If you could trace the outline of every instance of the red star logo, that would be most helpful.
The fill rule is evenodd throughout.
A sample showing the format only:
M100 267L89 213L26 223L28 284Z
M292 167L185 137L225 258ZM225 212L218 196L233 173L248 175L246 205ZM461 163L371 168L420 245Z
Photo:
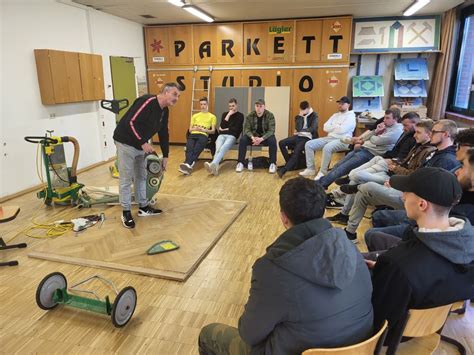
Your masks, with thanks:
M152 49L153 47L153 52L155 52L155 51L159 53L160 53L160 49L163 49L164 48L161 44L162 41L160 40L156 41L158 40L154 39L152 44L151 45Z

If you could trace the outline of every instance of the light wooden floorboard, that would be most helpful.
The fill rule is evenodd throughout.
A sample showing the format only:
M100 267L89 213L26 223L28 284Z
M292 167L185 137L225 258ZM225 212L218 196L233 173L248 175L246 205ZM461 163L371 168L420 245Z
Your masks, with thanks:
M198 162L194 174L186 178L176 171L184 156L183 147L172 147L169 170L166 175L160 193L208 199L247 201L248 205L236 221L232 224L190 277L184 282L179 282L108 270L99 270L101 275L114 281L119 289L129 285L136 287L138 294L137 309L131 321L125 328L115 329L108 317L74 309L61 307L47 312L38 308L34 299L37 285L46 274L56 271L64 273L71 284L98 273L97 269L82 266L29 258L27 254L34 248L48 242L25 237L20 232L30 225L32 217L39 221L51 221L52 214L66 215L71 212L63 207L45 208L32 192L5 203L20 206L22 211L15 220L0 225L0 235L7 241L13 238L15 243L26 241L30 246L26 249L17 249L0 252L0 261L16 259L21 263L18 267L0 268L0 352L21 354L37 352L81 354L106 353L197 354L197 337L202 326L212 322L222 322L235 326L246 302L250 285L251 268L256 259L264 253L266 247L284 230L279 219L278 193L283 181L263 170L235 174L235 161L224 162L219 177L208 176L202 161ZM443 332L461 341L467 347L468 353L474 354L474 310L470 305L465 316L451 316ZM104 165L79 175L79 181L92 186L119 184L109 176L108 167ZM364 250L363 233L370 225L370 220L364 220L359 230L360 248ZM436 354L457 354L453 347L442 343ZM97 283L93 283L100 294L107 294L106 288ZM297 176L297 172L289 172L286 179ZM90 210L95 213L102 211L101 207ZM330 216L338 211L333 210L326 213ZM158 207L161 200L158 194Z

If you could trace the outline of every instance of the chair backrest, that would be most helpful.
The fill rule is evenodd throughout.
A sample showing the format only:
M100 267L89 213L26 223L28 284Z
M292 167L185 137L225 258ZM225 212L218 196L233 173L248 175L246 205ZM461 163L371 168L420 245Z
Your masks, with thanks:
M403 336L408 337L421 337L435 333L442 328L449 314L452 304L428 309L410 309L408 312L408 319L405 328L403 332Z
M336 348L319 348L309 349L303 352L302 355L333 355L338 354L351 355L370 354L374 354L378 343L380 338L385 334L388 324L385 320L382 326L375 335L368 339L364 341L354 345L344 347Z

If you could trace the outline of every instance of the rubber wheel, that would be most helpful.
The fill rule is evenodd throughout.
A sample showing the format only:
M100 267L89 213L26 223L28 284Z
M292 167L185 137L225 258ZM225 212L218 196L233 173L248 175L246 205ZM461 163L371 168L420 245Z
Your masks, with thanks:
M52 199L50 198L46 198L48 199L45 199L44 203L48 206L52 206Z
M54 303L53 298L54 292L59 289L67 288L67 282L66 278L61 272L55 272L48 275L42 280L38 286L36 294L36 300L37 304L41 309L48 310L55 308L59 304L55 302Z
M115 300L113 305L112 312L111 316L113 325L116 327L123 327L128 323L132 316L135 310L137 301L137 296L136 291L133 287L129 286L120 291Z

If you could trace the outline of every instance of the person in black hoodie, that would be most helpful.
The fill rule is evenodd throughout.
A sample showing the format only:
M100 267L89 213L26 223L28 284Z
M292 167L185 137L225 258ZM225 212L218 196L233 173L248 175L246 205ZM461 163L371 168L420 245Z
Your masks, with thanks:
M345 236L342 230L333 228L329 222L322 217L325 209L325 193L322 187L310 180L300 177L286 182L280 190L281 221L287 230L268 247L264 256L258 259L253 266L251 286L248 302L236 328L221 324L210 324L202 329L199 338L199 354L299 354L308 348L321 347L329 348L351 345L369 338L373 332L373 312L371 302L372 287L368 270L361 255L355 247Z
M308 101L302 101L299 106L300 108L300 113L295 118L295 131L293 135L279 141L280 150L286 162L284 166L279 168L276 172L281 179L287 171L294 170L297 166L298 160L301 154L305 150L305 145L309 140L318 138L318 116L316 112L314 112ZM291 155L287 152L290 147L293 151Z
M208 172L214 176L218 176L219 165L227 151L233 146L242 133L244 120L244 117L242 113L238 111L237 101L235 98L231 98L228 103L229 111L224 113L223 112L218 130L219 135L216 141L216 151L211 162L205 162L204 164Z
M364 258L373 260L386 250L398 244L406 235L405 233L406 229L416 226L416 222L411 220L407 216L406 211L399 210L385 211L383 218L376 217L377 224L379 218L384 221L391 221L390 225L384 225L380 227L369 229L365 234L365 239L369 252L364 254ZM458 149L458 157L461 162L461 167L455 173L458 181L462 189L462 195L458 204L451 208L450 217L466 217L473 226L474 224L474 187L472 181L474 174L474 148L463 152Z
M380 326L384 320L388 320L389 328L385 344L391 346L399 339L409 309L423 309L436 307L467 299L474 298L474 229L466 218L450 218L449 213L452 206L458 203L462 193L462 189L455 176L448 171L438 168L422 168L407 176L393 176L390 180L391 186L403 192L405 208L409 217L417 222L418 227L407 229L406 240L379 256L376 262L368 262L369 267L373 267L373 283L374 289L372 299L375 315L374 327Z
M163 86L160 95L144 95L136 99L133 104L119 122L114 132L113 136L117 149L117 154L120 184L119 188L120 202L123 210L122 217L122 223L127 228L135 228L135 222L131 214L132 182L135 189L135 200L139 205L138 216L148 216L160 214L161 210L150 207L146 195L146 169L145 154L155 153L154 148L148 142L153 135L158 133L163 157L162 166L166 170L169 152L168 111L168 106L172 106L177 103L180 93L180 89L176 83L168 83Z

